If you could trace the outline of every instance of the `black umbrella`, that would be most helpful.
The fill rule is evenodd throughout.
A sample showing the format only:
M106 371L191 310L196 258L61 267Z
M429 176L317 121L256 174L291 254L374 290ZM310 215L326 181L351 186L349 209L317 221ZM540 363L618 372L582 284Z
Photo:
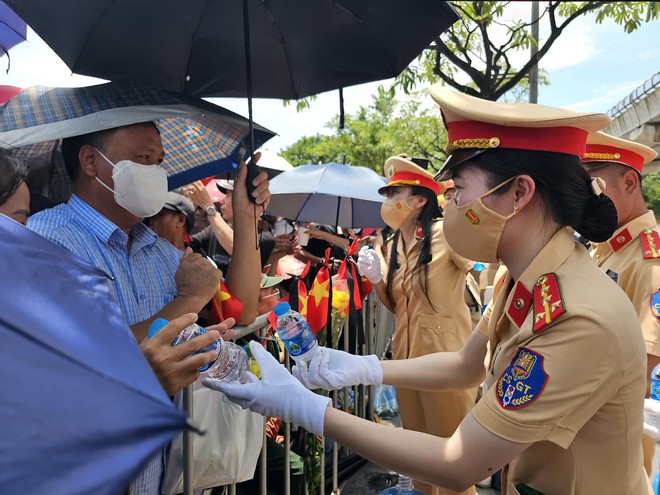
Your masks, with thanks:
M205 97L217 96L238 97L247 96L248 90L245 50L244 7L249 7L249 37L252 61L252 92L255 97L296 99L334 89L396 76L432 41L458 18L454 10L443 0L245 0L58 0L6 0L7 4L58 54L73 72L113 80L130 80L158 89Z

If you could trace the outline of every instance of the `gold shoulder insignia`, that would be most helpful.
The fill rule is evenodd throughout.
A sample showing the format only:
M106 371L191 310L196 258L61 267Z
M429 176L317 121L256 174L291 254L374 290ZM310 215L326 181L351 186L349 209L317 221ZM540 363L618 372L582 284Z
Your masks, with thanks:
M557 277L554 273L548 273L538 278L533 290L533 303L534 325L533 329L534 333L538 333L553 321L566 312Z
M660 258L660 238L659 233L652 229L645 229L640 235L640 240L641 240L643 259L651 259Z

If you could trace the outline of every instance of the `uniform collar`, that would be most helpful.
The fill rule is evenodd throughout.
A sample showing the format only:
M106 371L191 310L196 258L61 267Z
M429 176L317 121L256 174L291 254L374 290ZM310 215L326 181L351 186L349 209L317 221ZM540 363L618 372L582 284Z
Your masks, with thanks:
M565 261L574 249L575 242L567 229L562 228L553 236L549 242L539 253L521 275L508 296L506 303L506 313L509 318L519 329L522 325L533 303L532 296L533 289L542 275L555 272Z
M617 230L606 243L594 243L594 248L602 251L605 244L614 252L618 251L625 246L632 240L638 237L646 229L654 227L657 223L653 211L647 211L646 213L632 220Z

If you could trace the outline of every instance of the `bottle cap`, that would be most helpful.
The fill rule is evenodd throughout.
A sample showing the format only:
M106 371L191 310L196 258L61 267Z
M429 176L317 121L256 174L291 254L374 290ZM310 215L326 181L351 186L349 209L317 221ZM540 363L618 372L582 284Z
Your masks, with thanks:
M165 326L169 323L169 321L165 319L161 318L156 318L149 327L147 337L150 338L152 337Z
M289 311L291 310L291 308L288 302L280 302L275 306L273 310L275 314L277 317L281 316L285 314Z

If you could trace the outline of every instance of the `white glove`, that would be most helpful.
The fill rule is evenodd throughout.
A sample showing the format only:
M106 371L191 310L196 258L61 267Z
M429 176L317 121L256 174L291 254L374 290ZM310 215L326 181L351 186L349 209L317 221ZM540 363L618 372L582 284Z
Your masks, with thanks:
M364 245L360 250L358 254L358 260L357 265L360 272L363 275L373 284L379 283L383 278L381 271L380 258L374 250L368 246Z
M382 367L376 355L359 356L325 347L319 347L307 366L303 361L292 368L293 375L308 388L332 390L360 384L369 385L381 385L383 378Z
M228 398L242 407L267 416L278 417L301 426L313 434L323 435L323 423L326 410L330 403L330 398L316 394L308 390L297 380L258 342L254 341L249 343L251 351L259 366L262 377L260 381L251 373L247 373L251 382L243 384L230 383L208 378L203 378L203 386L225 393Z

